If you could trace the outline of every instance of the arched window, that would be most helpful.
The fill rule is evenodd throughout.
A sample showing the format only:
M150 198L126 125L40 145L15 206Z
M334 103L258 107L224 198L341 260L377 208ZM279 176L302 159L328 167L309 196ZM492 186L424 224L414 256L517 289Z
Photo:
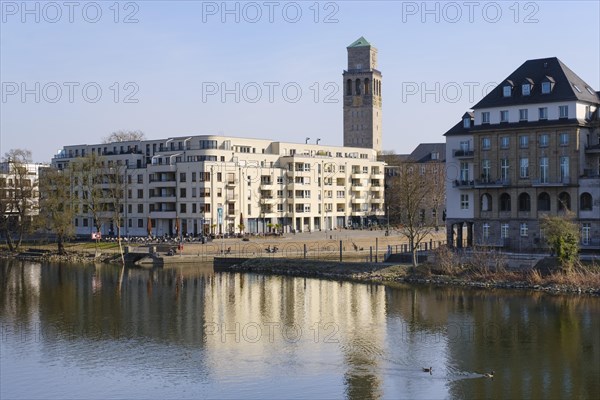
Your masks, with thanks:
M355 95L360 95L361 93L361 83L360 79L356 79L355 84Z
M580 199L580 210L583 211L591 211L593 207L592 197L590 193L585 192L581 194Z
M509 194L507 193L503 193L500 197L500 211L511 211L511 199Z
M370 95L370 82L368 78L365 78L364 81L364 93L368 95L369 93Z
M486 193L484 193L481 197L481 211L492 211L492 198L490 194Z
M538 195L538 202L537 207L538 211L550 211L551 204L550 203L550 197L548 193L544 192L543 192Z
M558 210L561 211L569 210L571 209L570 200L570 195L566 192L561 192L558 197Z
M530 195L527 193L521 193L518 198L518 210L521 211L530 211L531 207Z
M352 95L352 83L351 79L348 79L346 83L346 95Z

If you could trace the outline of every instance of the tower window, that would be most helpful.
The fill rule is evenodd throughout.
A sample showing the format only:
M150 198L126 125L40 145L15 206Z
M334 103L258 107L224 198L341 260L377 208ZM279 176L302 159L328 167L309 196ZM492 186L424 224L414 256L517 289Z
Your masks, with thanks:
M352 83L351 79L348 79L346 83L346 95L352 95Z
M355 95L360 95L361 93L361 84L360 79L356 79L355 84Z

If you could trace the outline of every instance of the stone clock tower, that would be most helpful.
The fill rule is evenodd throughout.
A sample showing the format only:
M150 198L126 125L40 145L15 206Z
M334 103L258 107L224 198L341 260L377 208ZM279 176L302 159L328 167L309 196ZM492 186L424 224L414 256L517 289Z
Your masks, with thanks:
M382 132L381 128L382 112L381 84L382 78L381 72L377 70L377 50L362 36L348 47L348 69L343 72L344 102L343 108L344 122L344 146L370 148L380 151L382 150Z

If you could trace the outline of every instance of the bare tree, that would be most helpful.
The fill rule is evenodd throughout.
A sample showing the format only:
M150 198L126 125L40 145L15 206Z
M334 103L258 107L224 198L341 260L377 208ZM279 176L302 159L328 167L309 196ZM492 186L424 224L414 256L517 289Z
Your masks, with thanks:
M30 151L25 149L12 149L4 155L4 169L0 183L0 227L10 251L15 251L19 249L24 235L32 229L32 220L38 209L38 184L35 171L30 169L28 164L32 163Z
M408 239L414 266L417 266L417 252L420 245L435 228L440 214L439 209L443 203L444 194L443 167L438 163L417 163L404 161L399 157L388 156L386 161L393 167L388 169L390 173L387 178L386 187L386 202L389 212L390 224L397 226L400 233Z
M72 188L72 177L70 169L58 170L51 168L46 168L41 171L40 188L40 220L42 225L49 231L56 235L58 250L59 255L65 254L64 242L74 234L73 221L75 215L75 211L72 203L79 200L73 198Z
M128 176L127 175L127 166L118 162L117 164L111 166L103 169L103 182L105 182L107 186L105 193L106 210L110 212L113 225L116 229L116 233L123 265L124 265L124 259L121 240L121 228L124 222L123 217L125 205L125 193Z
M73 177L74 185L73 184L74 197L78 198L81 204L83 215L92 215L93 223L97 233L100 233L104 220L107 219L106 213L105 192L103 187L105 178L103 172L106 167L104 158L92 152L84 157L73 160L70 166Z
M138 130L132 131L123 130L119 130L114 132L107 136L102 139L103 143L121 142L134 141L140 141L146 139L145 135L142 131Z

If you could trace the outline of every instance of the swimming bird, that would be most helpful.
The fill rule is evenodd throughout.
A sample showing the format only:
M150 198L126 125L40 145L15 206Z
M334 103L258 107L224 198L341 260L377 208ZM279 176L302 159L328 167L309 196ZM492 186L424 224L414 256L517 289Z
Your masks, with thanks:
M494 376L494 371L490 371L492 372L486 373L485 372L484 377L489 378L493 378Z
M422 371L425 372L430 372L428 373L432 374L433 368L431 367L427 368L422 368Z

